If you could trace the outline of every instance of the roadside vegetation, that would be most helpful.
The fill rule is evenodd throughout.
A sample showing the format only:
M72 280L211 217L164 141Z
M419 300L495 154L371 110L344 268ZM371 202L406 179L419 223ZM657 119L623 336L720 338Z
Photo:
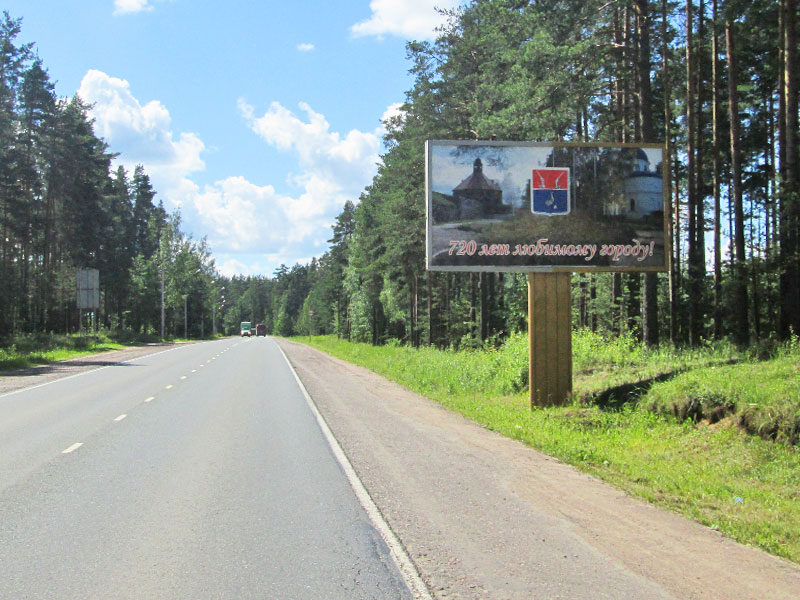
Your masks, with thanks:
M124 331L102 331L97 334L82 335L78 334L65 335L48 333L26 334L19 334L0 340L0 372L32 367L58 361L68 360L82 356L120 349L130 346L161 341L156 337Z
M688 516L743 543L750 544L800 564L800 449L797 436L800 415L800 345L796 340L776 348L767 356L754 357L724 343L683 350L670 347L649 349L627 336L611 339L580 330L573 335L574 399L568 406L530 409L527 390L527 338L516 334L498 349L452 351L390 344L378 347L340 340L333 336L296 338L342 359L364 366L471 419L485 427L522 442L599 477L638 497Z
M4 341L0 348L0 372L24 368L66 360L89 354L93 354L124 347L124 345L114 341L103 335L84 335L29 334L31 335L18 335Z

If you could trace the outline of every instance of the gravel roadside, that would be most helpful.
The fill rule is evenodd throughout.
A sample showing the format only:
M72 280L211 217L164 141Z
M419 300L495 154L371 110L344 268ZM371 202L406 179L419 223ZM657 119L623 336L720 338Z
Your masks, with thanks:
M496 599L547 599L648 598L796 600L800 584L800 567L753 548L744 546L679 515L648 505L567 465L486 429L370 372L295 342L278 340L389 526L399 538L435 598Z

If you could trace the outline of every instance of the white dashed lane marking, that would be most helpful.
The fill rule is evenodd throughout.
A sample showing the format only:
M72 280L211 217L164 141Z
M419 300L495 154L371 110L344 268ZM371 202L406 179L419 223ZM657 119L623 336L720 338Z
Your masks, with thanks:
M76 442L61 452L64 454L68 454L73 452L85 444L81 442ZM230 349L229 347L222 352L212 357L205 363L198 365L201 368L211 363L211 361L215 360ZM120 422L128 416L127 414L121 414L114 419L114 422ZM144 403L149 403L155 400L155 396L151 396L144 399ZM166 391L174 387L172 383L165 386ZM182 380L186 380L188 376L184 375L179 378ZM192 369L191 373L196 373L198 369Z

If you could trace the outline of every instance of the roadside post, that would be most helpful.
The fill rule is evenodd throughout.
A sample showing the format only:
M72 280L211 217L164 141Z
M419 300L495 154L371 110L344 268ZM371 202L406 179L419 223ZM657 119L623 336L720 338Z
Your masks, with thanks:
M571 273L540 273L532 272L528 274L529 374L530 401L532 406L560 404L572 395L571 298Z
M668 271L670 255L668 173L663 144L630 144L427 140L426 145L426 266L428 270L475 272L527 272L528 289L529 379L530 407L563 404L573 395L571 282L572 273L620 272L633 274Z

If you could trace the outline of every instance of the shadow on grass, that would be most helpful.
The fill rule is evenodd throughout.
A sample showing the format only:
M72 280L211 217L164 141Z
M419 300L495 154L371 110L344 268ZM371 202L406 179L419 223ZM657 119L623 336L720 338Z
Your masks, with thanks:
M697 368L702 368L713 365L703 365L703 367L690 366L678 368L647 378L614 386L598 392L586 393L579 398L582 405L594 405L605 411L619 411L625 406L631 404L637 404L642 397L647 394L653 385L670 380L682 374ZM729 365L743 362L743 359L731 359L716 363L712 366Z
M654 384L670 380L690 369L683 368L660 374L654 377L626 383L608 388L599 392L585 394L580 398L581 404L594 405L605 411L618 411L628 404L636 404L642 396L646 395L649 390Z

